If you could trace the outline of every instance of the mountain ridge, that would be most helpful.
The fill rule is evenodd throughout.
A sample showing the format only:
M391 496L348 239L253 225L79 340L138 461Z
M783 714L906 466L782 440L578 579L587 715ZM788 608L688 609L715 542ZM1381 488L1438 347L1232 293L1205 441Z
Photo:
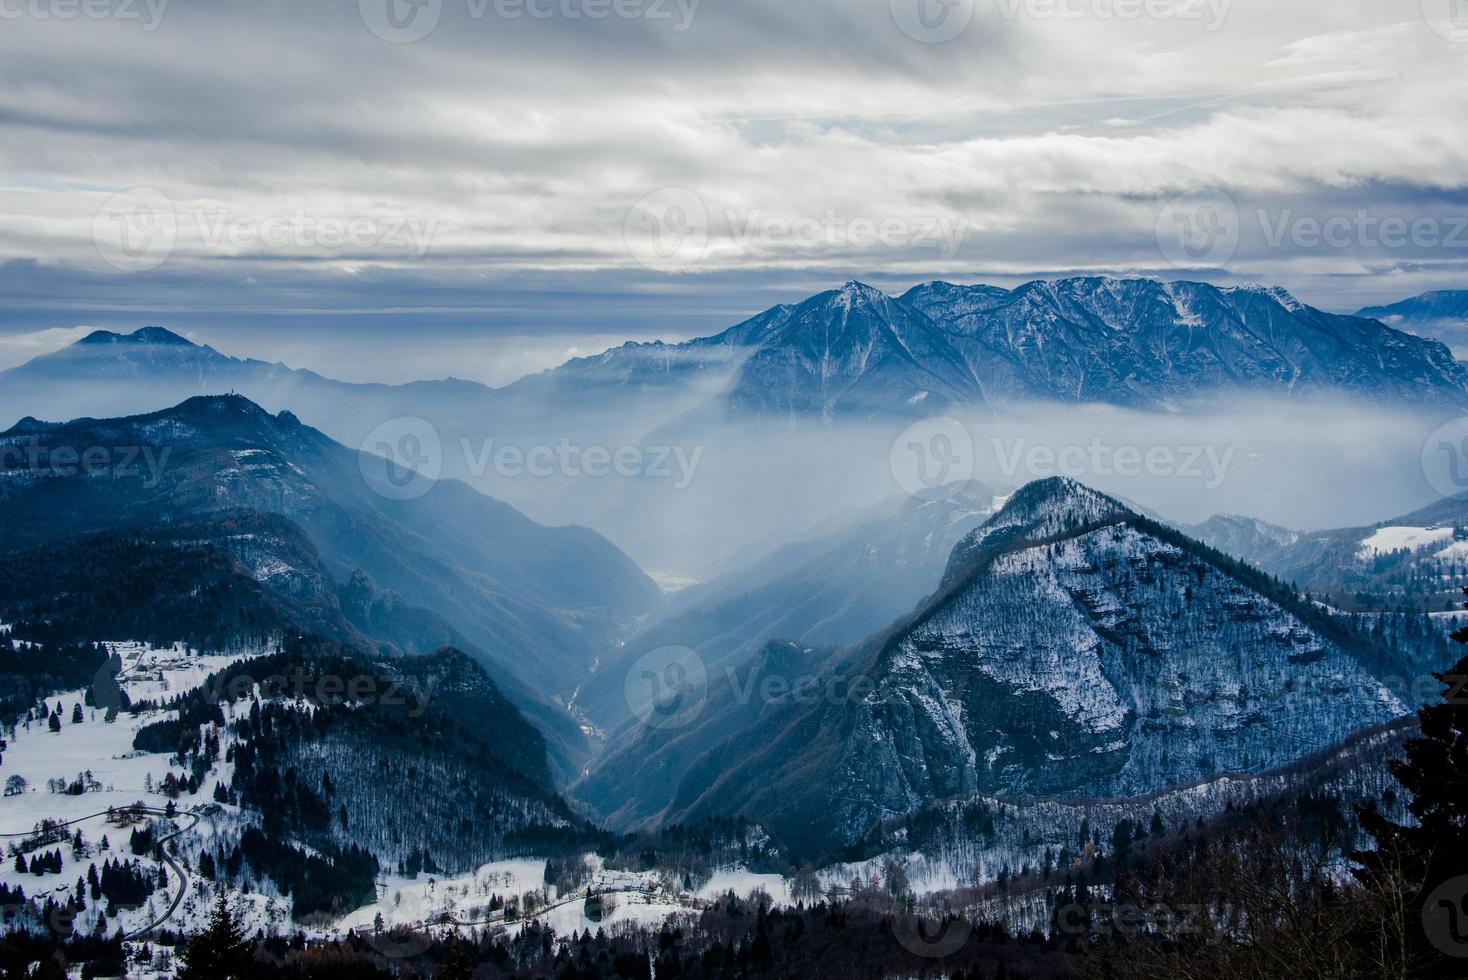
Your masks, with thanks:
M876 821L911 811L932 800L973 792L1067 797L1138 796L1221 772L1252 771L1284 763L1408 711L1382 679L1411 668L1254 571L1071 481L1052 479L1029 485L979 531L941 589L914 614L835 660L837 675L863 680L865 696L831 704L785 707L707 752L669 800L666 819L685 819L704 812L738 812L765 823L800 848L823 849L852 842Z

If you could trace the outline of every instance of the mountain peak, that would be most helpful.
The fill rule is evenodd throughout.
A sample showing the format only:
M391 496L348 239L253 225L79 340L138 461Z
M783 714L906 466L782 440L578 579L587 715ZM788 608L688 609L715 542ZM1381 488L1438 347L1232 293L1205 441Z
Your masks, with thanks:
M1221 290L1224 294L1233 293L1244 293L1258 295L1273 301L1292 313L1298 313L1306 310L1306 305L1296 298L1287 290L1280 286L1258 284L1248 286L1228 287Z
M77 345L132 344L162 346L197 347L193 342L165 328L156 326L147 326L139 329L130 334L122 334L106 330L95 331L77 342Z
M849 280L839 290L835 291L834 301L846 306L879 304L887 302L889 298L884 292L867 284L854 280Z
M1069 477L1055 476L1034 481L1024 486L1009 499L995 519L1003 518L1007 515L1027 522L1041 516L1072 524L1092 523L1119 514L1132 514L1130 510L1117 500Z
M1057 476L1031 482L1012 495L999 512L960 541L951 554L945 578L945 586L984 553L1011 542L1050 540L1110 522L1115 522L1136 516L1134 512L1115 499L1070 478Z
M201 395L190 398L162 414L175 414L186 417L217 416L236 416L260 419L276 420L277 418L247 397L234 393L219 395ZM294 420L294 416L284 411L279 417L280 421Z

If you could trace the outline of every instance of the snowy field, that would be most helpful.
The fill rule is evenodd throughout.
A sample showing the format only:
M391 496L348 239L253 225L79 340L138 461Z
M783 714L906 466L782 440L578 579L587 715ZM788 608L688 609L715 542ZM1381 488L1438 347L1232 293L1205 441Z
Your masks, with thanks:
M61 708L61 729L53 733L44 721L22 722L9 732L0 779L24 779L24 791L0 797L0 842L6 846L0 881L23 888L28 898L66 903L93 864L136 861L152 875L160 870L151 855L135 856L127 844L134 828L154 824L160 837L184 830L176 840L185 874L165 864L166 886L155 891L140 909L119 908L107 924L109 933L119 928L128 934L162 921L171 929L192 929L202 922L215 896L210 886L190 873L188 856L217 834L234 835L242 823L238 811L212 802L215 782L230 780L229 766L222 762L193 796L185 792L171 802L158 789L170 770L168 755L133 752L133 739L140 729L169 715L164 711L148 711L135 716L124 713L108 724L102 711L84 706L86 691L76 690L49 697L46 704ZM108 647L122 658L124 669L118 683L133 701L169 699L198 687L212 673L252 654L205 656L177 647L155 649L141 643L108 643ZM64 823L68 835L82 834L83 846L79 851L72 841L47 843L32 853L61 852L62 873L40 875L17 870L14 850L44 820ZM241 902L240 910L251 928L271 927L289 919L289 901L266 894L255 894ZM107 810L141 804L161 812L172 802L180 813L172 822L155 815L136 825L120 826L108 821ZM79 932L92 932L106 910L87 894L86 907L73 925ZM90 788L79 796L54 791L58 785L80 781ZM81 706L81 722L73 721L76 707ZM170 916L169 909L177 897L181 902Z
M1415 551L1444 548L1439 557L1456 558L1468 555L1468 542L1454 543L1455 528L1449 527L1434 527L1430 528L1396 526L1379 528L1361 542L1358 558L1368 559L1402 550Z

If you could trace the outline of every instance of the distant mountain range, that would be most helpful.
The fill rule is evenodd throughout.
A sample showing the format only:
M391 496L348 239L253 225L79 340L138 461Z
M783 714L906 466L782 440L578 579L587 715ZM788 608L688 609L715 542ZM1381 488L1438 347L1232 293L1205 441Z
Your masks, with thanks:
M1012 290L936 282L922 284L895 298L858 282L770 310L715 337L674 345L628 345L590 361L573 361L553 372L575 376L591 369L624 385L654 385L673 375L728 368L727 385L699 409L697 418L766 416L826 419L927 416L949 407L996 409L1025 402L1104 403L1143 409L1186 410L1238 395L1270 395L1295 399L1340 395L1418 406L1468 406L1468 374L1444 345L1392 329L1372 319L1324 313L1273 287L1221 288L1201 283L1087 278L1030 283Z
M1415 512L1367 526L1306 532L1294 531L1250 518L1222 514L1183 530L1208 544L1313 593L1329 595L1334 603L1350 609L1407 609L1436 612L1462 609L1461 587L1468 582L1468 494L1442 499Z
M1357 315L1377 319L1391 326L1420 336L1437 338L1448 344L1460 358L1468 353L1468 290L1449 290L1424 293L1396 303L1362 309Z
M193 395L238 392L274 411L287 408L354 446L381 420L408 414L429 418L449 435L518 437L573 433L635 440L669 423L748 416L815 418L922 417L946 408L995 409L1023 402L1104 403L1144 409L1185 410L1238 394L1307 398L1342 394L1405 405L1468 408L1468 373L1442 344L1391 328L1373 318L1332 315L1302 304L1280 288L1221 288L1199 283L1089 277L1030 283L1012 290L931 281L894 298L857 281L794 304L776 306L720 334L679 344L627 344L497 388L452 379L393 386L348 384L282 365L230 357L155 326L127 335L99 331L69 347L0 374L0 411L60 419L86 415L105 417L159 409ZM1410 319L1459 311L1462 294L1431 294L1379 312Z
M1054 797L1131 797L1232 772L1252 772L1286 764L1409 710L1390 680L1425 669L1316 609L1272 579L1073 481L1054 479L1028 485L954 548L941 588L913 614L855 647L831 657L777 644L761 655L780 676L814 674L818 691L856 691L845 697L738 698L714 686L705 706L728 724L696 718L689 731L720 727L724 737L702 751L675 785L655 784L668 795L628 802L628 813L678 820L714 813L739 813L760 821L797 846L821 852L859 840L875 822L912 812L936 800L973 793Z

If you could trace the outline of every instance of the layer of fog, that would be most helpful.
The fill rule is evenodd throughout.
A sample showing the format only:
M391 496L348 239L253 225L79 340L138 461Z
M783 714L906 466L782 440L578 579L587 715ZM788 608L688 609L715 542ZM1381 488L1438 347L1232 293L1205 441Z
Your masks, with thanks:
M1162 414L1093 406L1037 405L1006 410L1002 416L930 420L909 432L910 420L803 422L718 416L708 408L727 382L726 372L713 368L687 384L597 388L547 375L549 386L490 397L454 386L350 386L287 374L245 376L201 390L197 380L53 383L0 392L0 405L15 419L26 413L53 420L81 416L105 417L164 408L198 393L216 394L231 386L273 412L288 410L353 450L397 445L402 418L423 418L434 428L434 474L467 481L544 523L586 525L609 537L648 571L700 579L808 533L818 523L907 492L926 492L931 484L969 478L985 482L1000 496L1033 479L1063 474L1124 498L1174 522L1194 523L1218 513L1242 514L1300 530L1367 525L1402 515L1446 494L1468 491L1455 472L1468 430L1436 433L1452 414L1418 415L1353 400L1321 405L1245 398L1206 413ZM924 480L914 484L916 453L926 454Z
M1206 415L1166 415L1103 407L1032 406L993 417L920 422L772 424L748 419L685 430L641 443L646 463L667 452L662 474L540 475L489 471L473 483L548 523L582 523L606 534L649 570L702 579L735 555L770 550L831 516L908 492L926 493L931 483L971 477L1002 495L1033 479L1067 475L1172 521L1193 524L1219 513L1241 514L1300 530L1372 524L1407 513L1461 487L1446 482L1427 440L1445 420L1358 403L1304 405L1252 399Z

